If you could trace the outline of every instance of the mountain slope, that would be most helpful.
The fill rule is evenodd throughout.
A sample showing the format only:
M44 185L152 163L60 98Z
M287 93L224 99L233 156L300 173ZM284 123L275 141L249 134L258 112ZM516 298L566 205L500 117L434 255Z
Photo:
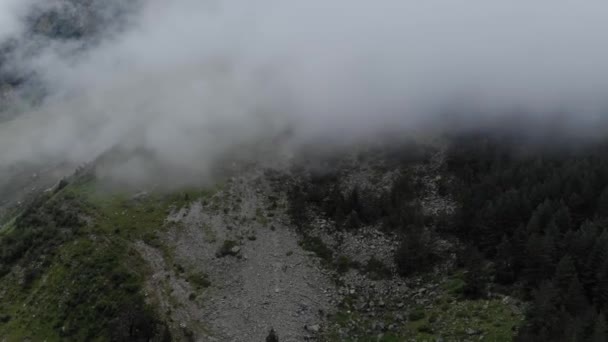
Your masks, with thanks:
M234 164L231 176L220 181L216 186L169 191L133 191L112 189L94 176L94 166L80 171L52 191L43 193L2 232L2 245L9 249L23 239L20 252L4 254L1 302L4 314L0 335L9 341L25 338L55 340L148 340L195 340L238 341L263 340L272 327L283 341L376 339L381 334L385 340L423 339L431 337L509 339L522 314L508 297L494 296L481 301L460 298L463 276L454 259L459 243L437 231L438 225L455 210L453 200L438 192L443 149L406 146L393 151L385 147L352 151L337 158L314 156L307 160L276 164ZM415 222L428 239L429 264L405 276L399 259L402 237ZM405 216L394 217L393 205L405 205ZM489 312L481 318L479 310Z

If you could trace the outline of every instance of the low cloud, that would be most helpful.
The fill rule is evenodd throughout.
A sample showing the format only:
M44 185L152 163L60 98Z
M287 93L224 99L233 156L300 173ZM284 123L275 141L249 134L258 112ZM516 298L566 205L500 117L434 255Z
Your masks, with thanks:
M44 99L31 109L20 109L16 119L0 124L0 166L31 159L88 162L111 148L150 153L166 170L181 170L188 174L202 174L227 153L289 133L295 142L355 141L402 130L407 132L450 126L472 126L516 111L536 120L558 120L579 130L598 125L607 107L608 77L608 47L604 45L608 4L603 1L496 1L330 0L292 1L278 0L170 1L150 0L142 2L120 26L101 32L95 40L48 40L34 53L15 52L12 67L35 74L45 89ZM16 1L4 0L0 7L0 36L19 36L23 10L1 11L5 8L22 8ZM22 39L46 39L21 34ZM99 5L89 10L104 11Z

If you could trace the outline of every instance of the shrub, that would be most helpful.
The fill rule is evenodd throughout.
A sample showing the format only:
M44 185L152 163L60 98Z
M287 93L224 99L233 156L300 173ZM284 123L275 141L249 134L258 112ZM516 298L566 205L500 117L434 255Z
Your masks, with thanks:
M205 288L209 287L211 284L206 274L198 272L193 272L195 273L190 273L186 279L193 285L198 289Z
M430 269L433 265L437 258L432 249L432 245L430 241L430 236L420 228L416 227L409 227L407 232L404 236L400 245L395 254L395 260L399 273L403 276L408 276L412 274Z
M333 251L318 237L305 236L303 240L300 242L300 246L304 249L308 251L314 252L315 254L326 262L330 262L333 257Z
M425 316L425 312L421 309L415 309L414 311L410 312L410 314L408 316L409 320L412 321L417 321L423 319Z
M234 247L235 247L239 246L237 242L233 240L225 240L222 245L216 253L216 257L224 257L229 255L231 256L235 256L239 253L234 251Z
M367 262L363 270L369 275L371 279L376 280L387 279L391 277L392 273L390 269L381 261L375 257L371 257Z
M417 330L422 333L431 334L433 333L433 330L429 323L425 323L421 325L420 325Z
M342 255L337 258L335 263L336 269L339 273L346 273L351 267L351 263L350 259L346 256Z

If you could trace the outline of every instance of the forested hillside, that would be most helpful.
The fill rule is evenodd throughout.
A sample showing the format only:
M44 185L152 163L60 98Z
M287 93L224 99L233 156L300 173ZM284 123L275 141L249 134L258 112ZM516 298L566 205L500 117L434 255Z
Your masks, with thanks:
M235 163L227 179L218 180L218 186L148 193L106 189L90 166L7 212L0 238L2 252L0 260L1 308L0 334L9 338L44 337L73 340L96 337L102 340L209 338L241 340L250 333L262 338L272 326L282 336L323 340L367 340L381 333L383 341L424 341L433 338L499 341L606 341L606 307L608 303L608 233L605 229L608 212L608 160L605 143L558 142L544 145L505 135L468 133L431 145L413 143L383 144L322 155L314 154L280 167ZM233 310L239 302L260 303L243 310ZM257 326L248 325L253 315L261 320Z
M601 46L606 5L600 1L583 4L467 1L468 5L400 0L356 2L345 0L274 1L0 0L0 341L215 342L364 342L427 341L608 342L608 122L605 110L607 50Z
M525 322L516 339L523 341L603 341L607 339L605 313L608 307L608 233L606 226L608 216L608 156L606 143L582 144L575 141L559 141L544 146L522 143L517 135L508 137L496 135L476 134L455 139L447 154L446 173L453 175L452 181L445 184L445 189L455 195L462 207L447 230L454 234L475 253L479 250L488 262L483 279L492 282L497 289L510 291L531 302Z

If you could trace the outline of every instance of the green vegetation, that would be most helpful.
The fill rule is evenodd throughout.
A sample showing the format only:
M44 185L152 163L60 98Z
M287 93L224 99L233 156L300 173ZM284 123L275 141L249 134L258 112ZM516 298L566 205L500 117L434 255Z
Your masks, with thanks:
M323 240L318 237L308 236L310 235L305 235L299 243L301 247L305 250L315 253L318 257L322 259L322 261L328 264L332 262L333 256L333 252L323 241Z
M191 272L187 274L186 279L191 285L198 290L211 286L211 283L206 274L199 272Z
M178 209L199 198L209 195L209 192L189 189L171 193L144 193L136 194L120 192L104 192L96 187L94 182L78 182L72 186L65 189L65 196L84 200L89 206L89 213L94 219L94 228L109 233L119 235L124 238L130 239L151 238L149 234L146 238L145 233L154 232L158 229L163 227L167 216L173 209Z
M150 245L163 248L157 233L166 225L165 219L172 209L183 207L193 200L208 193L203 191L191 190L168 194L132 194L117 192L103 192L91 176L80 176L53 193L44 193L30 203L23 212L5 225L0 233L0 313L0 336L10 341L24 339L54 341L147 341L153 337L158 340L167 341L171 339L168 329L144 299L142 284L149 270L140 255L133 247L133 241L141 240ZM205 274L188 272L187 279L197 290L211 285Z
M369 317L360 311L343 308L338 313L331 317L329 329L324 332L322 340L330 342L345 341L424 341L434 342L441 338L445 341L453 341L476 340L492 342L499 341L511 341L524 320L524 314L508 300L494 299L485 300L481 299L475 300L466 299L461 294L452 294L452 286L462 281L458 273L455 278L447 279L438 287L440 291L430 305L417 305L413 303L406 304L403 309L381 311L373 317ZM348 335L340 335L340 330L349 330Z
M408 318L409 320L414 322L422 319L425 318L426 315L424 309L418 308L416 309L415 309L409 313Z
M447 155L447 172L455 177L445 186L461 204L461 208L446 229L467 246L460 260L465 272L463 294L473 298L483 297L488 279L495 279L496 285L531 302L525 321L517 339L521 341L607 340L605 313L608 309L608 232L605 227L608 220L608 142L600 141L590 144L574 140L551 142L564 145L558 151L546 145L529 144L520 132L505 132L505 134L470 134L455 138Z
M216 257L234 256L238 255L238 248L239 244L237 241L231 240L225 240L222 244L221 246L216 253Z
M477 340L488 341L511 341L515 330L521 325L524 315L513 310L500 300L457 300L448 296L437 300L440 304L428 309L418 309L410 314L410 320L404 325L403 334L409 338L413 338L417 341L434 341L438 336L448 341L455 341L473 338ZM416 319L411 318L416 312Z
M9 335L13 340L27 337L37 340L105 340L114 339L124 341L131 339L137 340L152 336L166 330L149 307L144 303L141 292L142 277L145 272L145 266L139 255L124 242L93 236L81 237L65 243L57 249L48 268L38 277L30 280L26 288L15 286L15 274L9 274L0 280L1 286L9 292L2 300L3 307L13 319L0 327L0 335Z
M337 257L334 263L335 268L338 273L345 273L349 270L354 266L354 264L348 257L344 255L339 255L341 256Z
M387 279L391 277L392 273L390 269L381 261L375 257L371 257L366 263L362 269L362 271L368 275L371 279L376 280Z

